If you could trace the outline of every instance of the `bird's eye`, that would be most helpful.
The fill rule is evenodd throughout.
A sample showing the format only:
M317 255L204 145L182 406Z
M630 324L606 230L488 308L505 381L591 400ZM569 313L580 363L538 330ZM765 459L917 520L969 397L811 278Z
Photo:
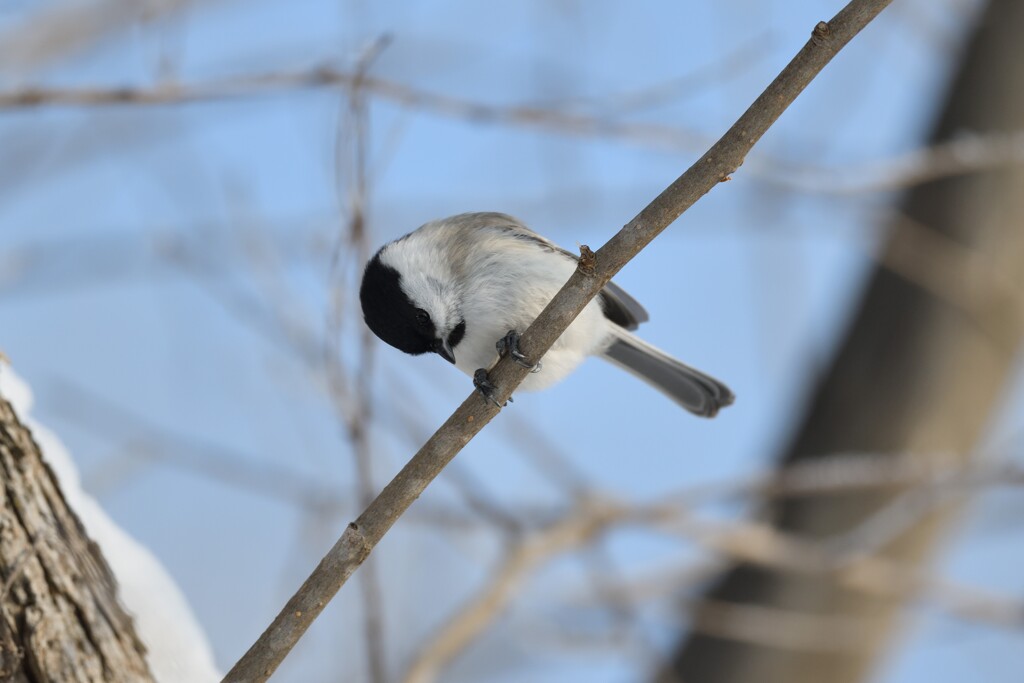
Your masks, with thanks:
M415 314L417 323L421 326L425 326L430 323L431 319L428 313L422 309L417 309Z

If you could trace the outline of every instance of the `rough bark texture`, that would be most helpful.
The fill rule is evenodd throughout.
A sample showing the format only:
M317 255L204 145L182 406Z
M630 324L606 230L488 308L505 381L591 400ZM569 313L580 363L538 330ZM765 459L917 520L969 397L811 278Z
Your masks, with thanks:
M787 464L842 452L901 453L970 457L1010 379L1024 330L1024 168L1019 167L939 180L911 190L901 204L902 220L896 220L881 261L894 269L879 267L872 276L844 343L813 397L801 425L780 463ZM706 596L714 602L749 604L814 615L861 618L878 623L871 638L836 651L785 650L700 633L701 612L695 615L696 628L658 678L660 682L846 683L864 679L890 639L899 604L848 591L826 578L815 580L739 564L730 569ZM1021 130L1024 125L1024 68L1019 37L1024 27L1024 1L993 0L983 13L963 55L931 139L944 142L962 131L983 133ZM895 494L881 495L833 495L781 500L769 512L780 529L814 539L840 534L860 524ZM942 531L941 518L932 516L885 547L887 556L910 563L923 561Z
M0 576L0 680L21 683L71 682L108 683L152 681L141 645L130 618L117 601L115 579L95 543L89 540L77 516L67 506L56 479L27 428L20 423L11 405L0 397Z

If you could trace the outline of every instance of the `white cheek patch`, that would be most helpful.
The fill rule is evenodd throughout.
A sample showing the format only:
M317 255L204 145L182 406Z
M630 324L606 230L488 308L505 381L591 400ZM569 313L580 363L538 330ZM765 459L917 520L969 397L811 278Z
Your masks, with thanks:
M461 292L456 284L459 280L452 271L452 254L442 250L442 246L417 233L413 233L394 244L382 254L382 262L392 267L402 275L401 288L412 304L428 313L440 337L447 334L463 319L460 304Z
M429 314L436 330L440 336L444 336L452 330L462 320L461 313L457 304L458 300L457 294L451 291L452 287L447 287L435 278L421 278L409 282L411 291L406 293L415 306L424 310Z

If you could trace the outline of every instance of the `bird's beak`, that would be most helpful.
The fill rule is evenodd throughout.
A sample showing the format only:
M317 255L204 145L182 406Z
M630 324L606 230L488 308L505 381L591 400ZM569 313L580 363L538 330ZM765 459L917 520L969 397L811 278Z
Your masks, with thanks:
M455 364L456 360L451 346L447 340L441 339L437 339L434 343L433 350L439 355L450 363Z

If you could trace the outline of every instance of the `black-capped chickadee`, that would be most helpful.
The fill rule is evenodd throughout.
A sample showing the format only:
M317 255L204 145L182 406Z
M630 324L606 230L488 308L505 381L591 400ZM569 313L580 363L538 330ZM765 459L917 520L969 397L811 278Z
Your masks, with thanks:
M480 380L479 369L492 367L502 349L519 358L516 333L526 329L569 278L577 266L577 257L528 229L520 221L503 213L464 213L427 224L381 248L367 264L359 293L366 325L383 341L408 354L436 353L486 386L486 372ZM520 386L525 390L543 389L563 379L589 355L598 355L638 376L696 415L711 417L735 398L726 385L680 362L630 333L649 318L642 305L610 281L553 345Z

